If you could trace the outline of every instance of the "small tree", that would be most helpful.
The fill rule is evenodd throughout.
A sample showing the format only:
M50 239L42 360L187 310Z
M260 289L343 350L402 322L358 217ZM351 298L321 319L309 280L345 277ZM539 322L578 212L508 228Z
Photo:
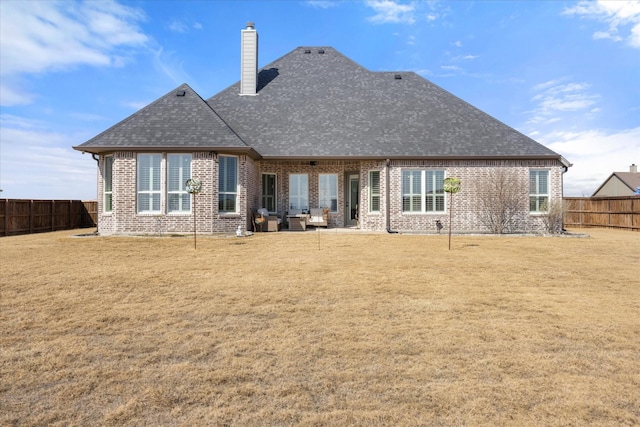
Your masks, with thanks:
M518 225L517 218L526 212L528 201L528 183L520 178L518 174L501 168L497 168L489 171L485 179L476 181L475 191L478 199L478 206L477 216L480 222L493 234L502 234L514 231Z
M443 188L444 192L449 193L450 197L449 196L450 205L449 209L450 213L449 228L449 251L451 248L451 232L453 212L453 195L461 190L460 183L461 182L459 178L449 177L444 180L444 184Z

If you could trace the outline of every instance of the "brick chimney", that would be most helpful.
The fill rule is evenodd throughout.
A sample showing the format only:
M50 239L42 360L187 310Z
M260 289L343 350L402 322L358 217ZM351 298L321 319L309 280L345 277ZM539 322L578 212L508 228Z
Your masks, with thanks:
M632 164L630 167L630 172L633 173L637 173L637 168L636 164Z
M241 30L241 70L240 95L244 95L255 96L257 93L257 77L258 55L258 35L253 22L248 22L246 29Z

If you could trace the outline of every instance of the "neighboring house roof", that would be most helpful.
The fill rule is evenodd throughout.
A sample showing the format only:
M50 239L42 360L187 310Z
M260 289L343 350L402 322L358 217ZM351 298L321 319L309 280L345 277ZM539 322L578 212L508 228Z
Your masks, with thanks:
M221 148L253 150L256 157L289 159L306 158L553 158L570 165L558 154L467 103L413 72L371 72L330 47L299 47L263 68L259 73L257 94L253 96L240 96L240 81L204 102L186 83L177 89L187 92L183 97L175 96L175 90L75 149L96 153L117 149L137 150L195 148Z
M616 196L621 194L609 194L604 190L610 186L607 185L615 181L618 182L629 189L628 193L633 194L640 186L640 172L614 172L603 182L593 194L592 197L605 196Z
M139 151L163 149L168 150L183 150L188 147L209 149L224 148L248 151L251 149L224 122L197 93L186 84L182 85L88 141L74 148L78 150L96 153L117 150L128 150Z

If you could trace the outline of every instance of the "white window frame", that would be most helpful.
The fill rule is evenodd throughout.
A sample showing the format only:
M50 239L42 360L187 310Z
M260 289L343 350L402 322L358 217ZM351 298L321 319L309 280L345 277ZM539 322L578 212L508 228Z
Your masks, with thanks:
M305 211L309 209L309 174L305 173L300 174L289 174L289 199L288 210L301 210Z
M332 213L336 213L338 210L338 174L318 174L318 208L324 209L328 208Z
M529 172L529 209L531 214L543 214L548 212L548 208L550 197L550 171L547 169L531 169ZM542 184L540 179L543 174L546 180L544 184L545 188L541 189Z
M403 214L439 214L446 213L446 202L447 196L443 189L438 192L438 174L442 174L442 184L446 176L446 171L441 169L404 169L401 173L402 206ZM405 174L410 174L411 178L408 182L408 188L405 187ZM409 205L405 211L405 199L409 197ZM427 209L427 200L431 200L431 208ZM438 205L438 200L441 200L442 209L437 209ZM428 191L430 187L434 190Z
M113 163L114 159L113 155L109 155L104 157L103 173L103 212L109 214L113 212Z
M181 153L168 153L166 159L167 163L166 172L167 204L166 202L167 213L176 213L187 214L191 213L191 194L187 192L186 185L186 181L192 177L192 155ZM178 202L177 208L172 208L172 199L177 198ZM188 172L186 169L183 162L188 159ZM172 164L178 162L177 168ZM177 172L177 177L172 176Z
M218 174L218 211L222 214L234 214L238 213L239 206L238 199L239 175L239 160L238 156L220 155L218 157L218 165L219 169ZM230 177L225 169L228 161L233 159L235 162L235 175L233 178L235 185L228 186L228 180ZM223 201L230 197L233 199L234 209L228 209L227 203Z
M142 214L157 214L161 213L162 205L162 167L163 155L154 153L150 154L138 154L137 159L136 177L137 181L136 190L137 188L137 213ZM142 170L142 158L147 157L155 163L158 165L152 164L147 170ZM142 188L142 175L147 173L149 186ZM142 196L147 196L148 200L146 206L142 206ZM157 209L153 208L157 201Z
M377 170L369 171L369 212L380 212L381 206L381 171ZM377 174L377 178L374 180L374 174ZM374 181L377 181L375 187L374 185ZM375 206L377 203L377 209Z
M262 173L261 180L262 190L261 199L262 207L268 209L269 212L274 214L277 213L277 174L273 173ZM273 194L269 194L266 192L268 183L265 183L265 177L272 177L273 183ZM274 209L270 209L269 200L271 200L272 208Z

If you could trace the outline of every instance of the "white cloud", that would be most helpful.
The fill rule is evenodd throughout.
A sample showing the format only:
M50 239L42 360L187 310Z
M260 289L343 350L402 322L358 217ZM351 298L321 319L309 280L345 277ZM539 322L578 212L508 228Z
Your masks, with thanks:
M133 110L137 111L143 108L151 103L153 101L127 101L120 104L122 105Z
M168 27L170 31L175 32L182 33L186 33L188 29L188 26L184 23L180 21L175 20L170 23Z
M184 83L193 80L184 69L183 62L177 59L174 52L165 52L163 48L161 48L154 52L154 66L158 68L163 73L176 84Z
M6 1L0 3L0 62L2 66L0 71L3 82L0 103L4 105L14 105L26 103L33 99L33 95L15 90L7 90L6 80L22 75L64 70L80 65L103 66L121 66L125 60L124 52L119 50L123 47L142 47L148 42L147 36L142 33L136 24L145 18L138 10L109 1L86 2L82 3L49 1L40 2Z
M631 163L640 164L640 127L611 133L601 130L588 130L577 132L555 132L536 138L539 142L568 159L573 165L566 174L564 179L566 196L590 196L604 181L613 172L628 171Z
M600 109L593 107L598 101L601 96L589 92L591 85L584 83L565 83L561 80L553 80L534 86L533 91L537 93L532 97L532 102L537 106L530 112L530 117L527 123L551 123L561 120L563 114L567 113L588 111L596 112Z
M396 23L413 24L415 20L414 14L415 8L413 4L401 4L397 2L389 0L371 0L366 2L366 5L373 9L377 13L368 19L372 22L377 23Z
M3 198L38 199L51 199L53 194L56 199L96 199L96 163L89 155L82 161L81 153L71 149L71 145L78 144L70 136L49 131L42 122L9 115L1 115L0 120L0 152L2 159L2 166L0 178L0 186Z
M337 1L315 0L309 0L304 3L306 4L313 7L325 9L326 9L338 6L338 2Z
M602 22L608 25L607 31L596 31L593 35L593 39L609 39L616 42L626 40L633 48L640 48L640 2L636 0L626 1L619 1L603 0L593 1L581 0L575 6L565 9L563 13L567 15L575 15L593 18ZM625 33L629 27L628 33L622 35L619 33Z
M16 86L12 81L8 81L14 79L4 78L0 84L0 88L1 106L7 106L27 105L32 103L36 96L24 90L15 90Z

